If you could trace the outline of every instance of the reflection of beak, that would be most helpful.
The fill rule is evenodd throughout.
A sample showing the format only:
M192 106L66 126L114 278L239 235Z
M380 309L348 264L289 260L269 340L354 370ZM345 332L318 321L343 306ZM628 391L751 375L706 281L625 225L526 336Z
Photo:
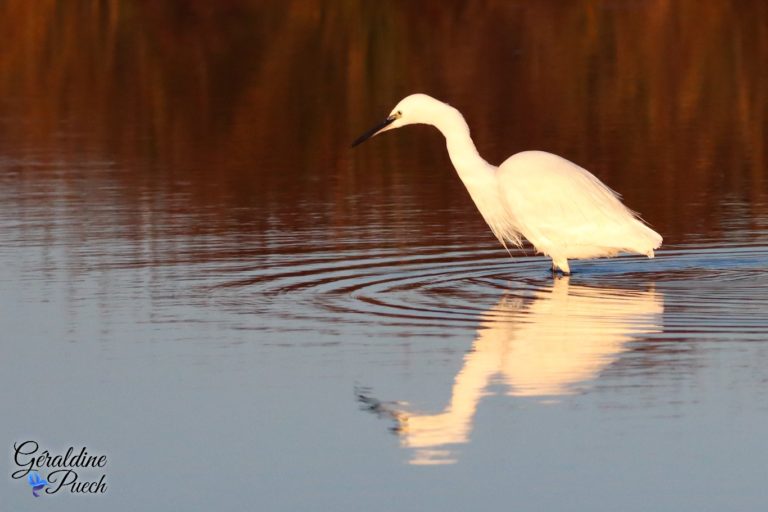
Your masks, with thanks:
M351 147L354 147L362 143L384 130L390 124L398 118L393 115L389 116L383 121L369 130L364 133L353 142Z

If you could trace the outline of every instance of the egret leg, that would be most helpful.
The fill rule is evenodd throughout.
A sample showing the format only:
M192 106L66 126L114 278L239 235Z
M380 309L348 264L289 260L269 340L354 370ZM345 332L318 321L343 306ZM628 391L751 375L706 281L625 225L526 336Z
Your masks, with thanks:
M553 273L560 271L564 275L570 275L570 270L567 258L553 258L552 262L553 268Z

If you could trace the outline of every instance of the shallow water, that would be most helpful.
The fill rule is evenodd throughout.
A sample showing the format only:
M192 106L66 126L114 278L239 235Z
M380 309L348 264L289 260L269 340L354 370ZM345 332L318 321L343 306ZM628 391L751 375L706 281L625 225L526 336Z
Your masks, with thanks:
M760 510L768 506L768 271L768 203L765 153L767 16L763 3L677 2L517 3L327 6L295 1L269 8L245 1L210 8L193 2L184 8L91 4L32 7L20 1L1 6L0 25L20 42L0 50L0 300L2 332L0 438L10 452L0 494L11 509L132 510L257 508L267 510L679 510ZM348 143L414 88L449 99L465 112L481 152L495 163L517 149L544 148L578 161L620 192L666 239L654 260L634 256L573 262L570 278L552 278L547 260L527 246L508 255L494 240L450 167L439 135L418 127L382 136L350 152ZM11 479L13 443L30 438L59 453L71 445L107 455L108 493L95 496L45 495L34 502L26 482Z

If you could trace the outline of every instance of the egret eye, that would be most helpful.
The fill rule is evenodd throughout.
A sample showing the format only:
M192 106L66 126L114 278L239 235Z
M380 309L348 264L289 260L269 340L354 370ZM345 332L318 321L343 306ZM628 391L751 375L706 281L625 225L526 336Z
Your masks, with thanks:
M395 116L396 118L400 118L402 116L402 112L400 111L396 111Z

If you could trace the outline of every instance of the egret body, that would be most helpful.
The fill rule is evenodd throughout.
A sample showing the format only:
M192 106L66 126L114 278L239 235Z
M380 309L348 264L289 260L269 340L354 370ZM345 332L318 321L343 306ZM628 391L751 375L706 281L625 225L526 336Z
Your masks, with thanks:
M624 206L616 193L585 169L559 156L544 151L524 151L510 157L497 167L490 164L480 156L470 136L468 125L458 110L425 94L413 94L400 101L385 120L354 141L353 147L382 132L411 124L427 124L436 127L445 137L450 159L478 209L494 234L505 248L510 244L520 246L523 236L541 253L552 258L553 270L570 274L568 259L611 257L621 252L638 253L653 258L655 249L661 245L662 237L642 222L635 213Z

